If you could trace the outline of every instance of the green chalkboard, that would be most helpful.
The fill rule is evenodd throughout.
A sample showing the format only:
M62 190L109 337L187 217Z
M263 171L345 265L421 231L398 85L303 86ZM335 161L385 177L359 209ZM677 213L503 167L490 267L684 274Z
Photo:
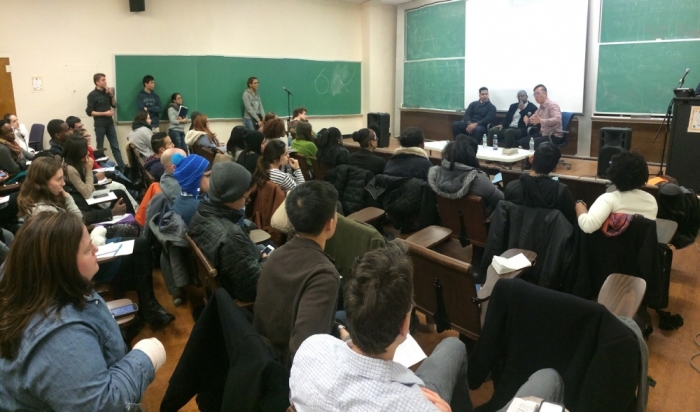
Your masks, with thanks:
M465 64L463 59L455 59L451 60L434 60L414 62L405 62L404 67L403 107L457 110L464 110L464 102Z
M361 62L323 61L216 56L149 56L115 55L118 121L131 121L137 109L135 102L144 74L150 74L156 78L156 89L165 107L171 94L177 92L182 94L184 104L192 111L199 111L206 114L211 118L241 118L243 111L241 96L246 88L246 79L252 75L260 80L259 92L266 112L273 111L284 117L287 112L287 96L283 86L292 92L291 107L305 106L311 115L341 115L361 113Z
M602 8L601 34L600 43L654 40L691 39L700 39L700 0L604 0Z
M620 44L600 45L597 84L596 111L608 113L637 113L664 114L670 100L673 96L673 90L687 67L692 69L686 79L686 87L695 87L700 79L700 70L692 70L700 67L700 41L678 41L676 42L663 42Z
M405 60L409 61L435 58L456 57L465 57L465 1L454 1L454 2L442 3L407 11L405 28L406 50Z

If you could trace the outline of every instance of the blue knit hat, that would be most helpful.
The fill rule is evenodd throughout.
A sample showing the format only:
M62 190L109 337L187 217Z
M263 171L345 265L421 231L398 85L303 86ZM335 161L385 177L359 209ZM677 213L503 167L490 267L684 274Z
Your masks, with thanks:
M198 155L193 154L184 158L176 168L174 174L174 176L178 182L183 192L194 194L198 193L201 179L206 169L209 165L209 161Z

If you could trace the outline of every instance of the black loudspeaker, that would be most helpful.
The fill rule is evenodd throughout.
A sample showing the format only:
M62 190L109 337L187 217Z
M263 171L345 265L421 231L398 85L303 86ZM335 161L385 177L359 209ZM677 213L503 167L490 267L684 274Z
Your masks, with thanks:
M388 147L389 145L390 134L389 130L390 126L390 117L389 113L373 113L367 113L367 128L374 130L377 135L378 139L378 147Z
M129 5L131 13L132 12L141 12L145 11L145 0L129 0Z
M631 128L624 128L606 127L600 129L599 136L600 140L597 170L598 177L607 178L607 170L610 166L611 159L614 155L619 153L624 149L629 150L631 146L632 130Z

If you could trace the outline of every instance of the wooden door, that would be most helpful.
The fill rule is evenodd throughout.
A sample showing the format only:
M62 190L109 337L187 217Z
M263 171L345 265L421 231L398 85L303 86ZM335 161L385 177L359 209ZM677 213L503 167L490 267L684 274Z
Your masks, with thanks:
M4 57L0 57L0 117L7 113L11 113L16 114L16 111L11 73L7 69L10 64L9 58Z

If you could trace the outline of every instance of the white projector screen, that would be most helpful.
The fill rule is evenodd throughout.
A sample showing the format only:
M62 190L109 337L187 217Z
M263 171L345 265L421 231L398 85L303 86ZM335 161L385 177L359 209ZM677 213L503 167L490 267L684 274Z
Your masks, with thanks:
M510 104L515 103L517 91L523 89L527 91L530 101L534 102L532 90L537 83L547 86L549 98L558 103L563 111L582 113L583 107L588 11L588 0L468 0L466 4L465 106L478 99L478 89L483 86L488 87L492 103L501 111L507 111Z

